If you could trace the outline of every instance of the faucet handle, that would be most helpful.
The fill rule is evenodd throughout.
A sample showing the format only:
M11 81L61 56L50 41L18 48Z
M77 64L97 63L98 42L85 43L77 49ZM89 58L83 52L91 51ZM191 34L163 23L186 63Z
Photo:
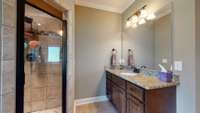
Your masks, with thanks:
M148 68L144 65L140 66L141 70L142 69Z

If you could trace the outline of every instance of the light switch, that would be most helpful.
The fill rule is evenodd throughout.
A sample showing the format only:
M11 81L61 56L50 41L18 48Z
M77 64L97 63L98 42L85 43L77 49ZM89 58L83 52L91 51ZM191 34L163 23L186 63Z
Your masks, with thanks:
M174 67L175 71L182 71L183 69L183 62L181 61L175 61L174 63Z
M162 58L162 63L167 64L168 62L168 61L165 57L163 60Z

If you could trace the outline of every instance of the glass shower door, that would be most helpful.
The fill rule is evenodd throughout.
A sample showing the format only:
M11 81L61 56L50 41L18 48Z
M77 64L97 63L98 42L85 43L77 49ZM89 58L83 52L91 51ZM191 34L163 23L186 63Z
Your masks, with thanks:
M25 34L24 39L25 37L24 48L24 65L25 75L24 98L24 113L61 113L62 109L62 62L63 36L62 38L63 32L62 30L63 26L63 22L56 18L51 16L46 13L26 4L25 9Z

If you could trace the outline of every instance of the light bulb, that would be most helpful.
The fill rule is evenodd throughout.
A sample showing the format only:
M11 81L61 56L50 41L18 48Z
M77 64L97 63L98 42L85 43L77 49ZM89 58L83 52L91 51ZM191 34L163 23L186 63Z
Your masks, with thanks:
M131 21L128 20L126 23L126 28L130 27L131 25Z
M147 17L147 13L148 14L146 10L144 9L143 8L140 12L140 18L144 18Z
M153 13L151 13L151 14L147 16L147 20L152 20L156 18L155 14Z
M137 23L134 23L134 25L133 23L131 27L133 28L137 28L138 27Z
M59 33L60 36L63 36L63 30L60 30Z
M138 16L135 15L131 17L131 22L133 23L137 23L138 21Z
M138 23L140 25L145 24L146 23L145 19L141 19Z

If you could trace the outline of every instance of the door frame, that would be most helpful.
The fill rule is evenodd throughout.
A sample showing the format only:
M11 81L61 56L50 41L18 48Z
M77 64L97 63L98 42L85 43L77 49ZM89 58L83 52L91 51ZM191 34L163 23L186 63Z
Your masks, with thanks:
M62 53L63 53L62 56L62 113L66 113L67 109L67 95L66 97L67 91L67 60L68 56L67 51L67 21L62 19L57 16L52 14L45 10L41 9L41 8L34 5L33 5L25 0L17 0L17 30L16 37L17 35L16 53L16 100L16 110L15 108L16 113L24 113L24 87L25 81L24 62L24 29L25 5L27 4L48 14L62 21L63 23L63 41L62 48L63 46Z

